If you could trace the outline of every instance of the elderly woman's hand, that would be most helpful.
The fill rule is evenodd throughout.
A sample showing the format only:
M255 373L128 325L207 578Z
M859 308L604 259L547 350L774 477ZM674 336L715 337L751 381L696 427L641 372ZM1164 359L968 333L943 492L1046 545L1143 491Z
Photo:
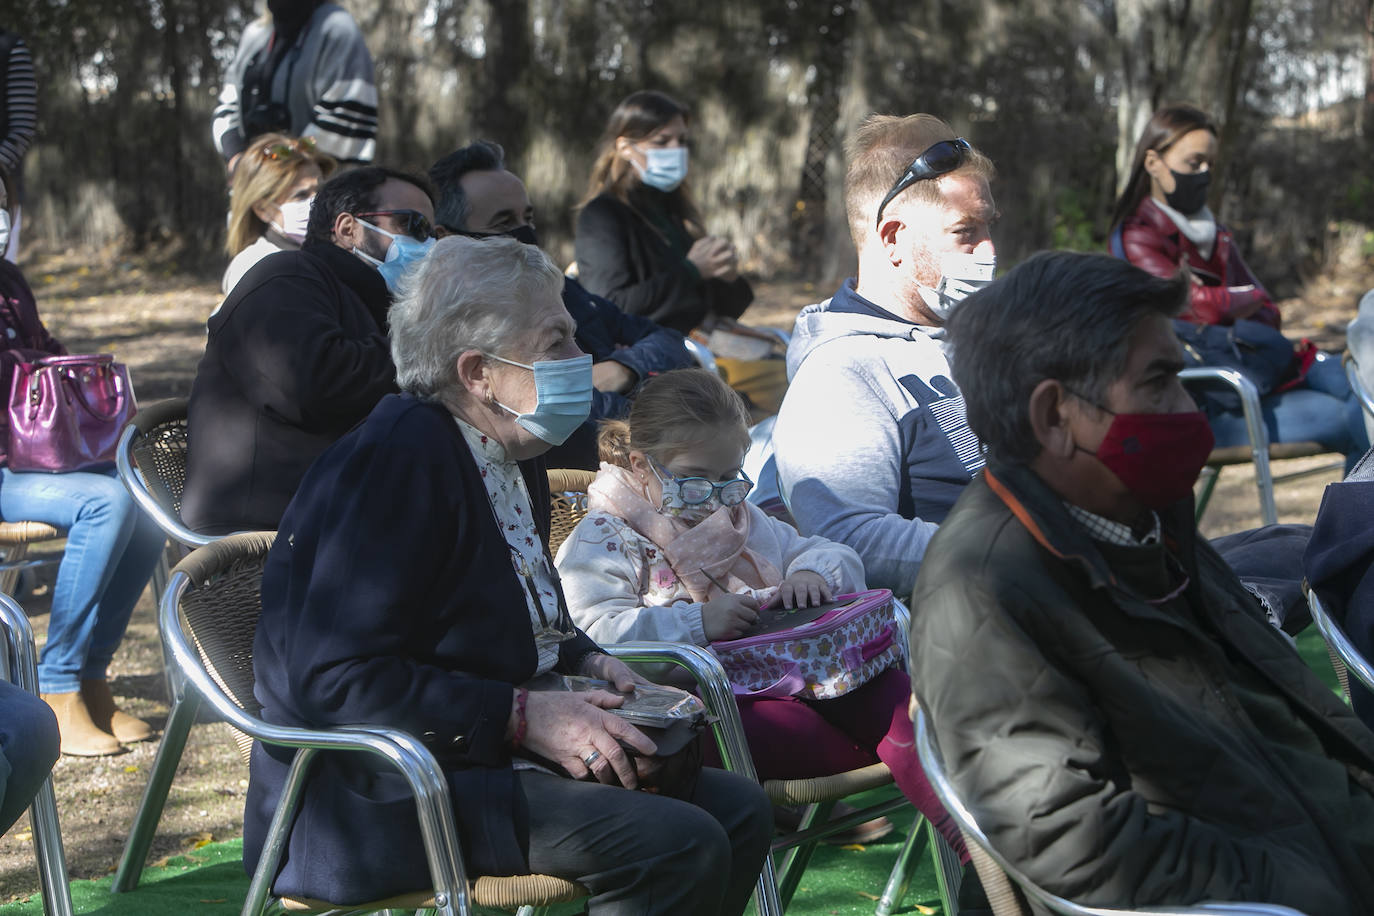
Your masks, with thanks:
M575 778L583 778L589 773L604 783L612 783L612 774L618 777L621 785L632 789L638 787L638 777L635 765L621 746L622 742L644 755L653 755L657 749L653 741L625 720L604 710L621 706L624 698L606 691L596 690L576 693L533 691L529 693L525 711L527 728L522 745L537 754L558 763Z

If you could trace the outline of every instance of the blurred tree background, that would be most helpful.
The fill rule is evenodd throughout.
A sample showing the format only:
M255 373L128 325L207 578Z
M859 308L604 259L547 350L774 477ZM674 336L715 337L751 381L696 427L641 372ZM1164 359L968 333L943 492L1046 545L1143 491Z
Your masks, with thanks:
M829 280L849 271L853 255L841 211L842 139L869 111L937 113L991 155L1000 172L994 190L1003 217L994 235L1007 265L1044 246L1102 249L1112 201L1140 129L1152 109L1165 101L1193 101L1223 124L1223 156L1211 203L1238 234L1256 272L1281 294L1290 294L1339 258L1366 258L1374 222L1374 105L1371 0L754 0L343 0L365 31L377 62L382 128L377 162L421 171L445 152L481 136L499 141L529 185L545 245L565 262L571 255L571 225L605 118L618 99L639 88L663 89L693 107L693 181L712 231L734 238L755 275ZM51 247L164 249L183 266L219 275L225 204L223 169L210 141L210 112L240 31L259 11L249 0L6 0L0 21L29 40L40 83L40 135L26 165L26 242Z

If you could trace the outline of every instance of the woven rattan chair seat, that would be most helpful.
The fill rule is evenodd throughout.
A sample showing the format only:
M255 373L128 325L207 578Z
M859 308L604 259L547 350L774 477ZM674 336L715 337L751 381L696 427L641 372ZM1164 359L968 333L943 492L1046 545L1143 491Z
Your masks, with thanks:
M862 768L828 776L798 779L764 781L763 787L773 803L779 805L802 805L837 800L859 792L888 785L893 782L890 769L883 763L877 763Z
M1271 460L1282 460L1328 454L1332 450L1315 442L1270 443L1269 454ZM1208 457L1207 464L1214 467L1235 465L1251 463L1254 459L1251 447L1247 444L1214 449Z
M65 537L65 532L48 524L30 521L14 521L12 522L0 522L0 546L11 546L19 544L28 544L51 540Z
M472 902L478 906L507 910L513 910L526 905L539 907L572 901L588 895L588 891L574 882L548 875L523 875L503 877L482 876L470 883ZM289 912L324 912L343 909L366 911L390 909L413 910L436 907L432 892L418 892L347 907L325 901L308 898L282 898L282 908Z
M596 476L595 472L577 469L551 469L547 472L551 494L551 522L550 551L555 553L587 512L586 503L586 490Z

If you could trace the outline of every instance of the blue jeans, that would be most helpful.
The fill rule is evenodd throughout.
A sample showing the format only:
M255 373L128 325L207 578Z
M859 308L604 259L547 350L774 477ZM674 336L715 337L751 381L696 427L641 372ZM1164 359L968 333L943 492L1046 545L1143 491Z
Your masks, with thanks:
M1271 442L1291 442L1314 441L1345 455L1347 473L1370 446L1360 402L1351 390L1339 359L1322 354L1312 365L1302 387L1266 396L1261 399L1262 414ZM1218 447L1243 445L1248 443L1243 415L1238 411L1215 415L1210 422Z
M29 805L58 758L59 736L55 714L43 701L9 682L0 679L0 835L7 831Z
M33 520L68 529L67 544L54 587L47 639L39 661L39 682L41 693L77 692L81 679L103 679L136 604L165 544L159 528L139 509L113 472L17 473L7 467L0 470L0 519L11 521Z

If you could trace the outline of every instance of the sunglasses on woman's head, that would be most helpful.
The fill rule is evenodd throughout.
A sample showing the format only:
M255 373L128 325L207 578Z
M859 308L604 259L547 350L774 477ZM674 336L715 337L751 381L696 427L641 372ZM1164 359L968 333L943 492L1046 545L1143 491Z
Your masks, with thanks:
M400 232L419 241L425 241L433 236L433 226L425 215L415 210L409 209L391 209L358 213L354 215L362 218L382 216L390 216L396 220Z
M902 176L894 184L880 203L874 228L881 227L882 215L887 204L901 192L918 181L935 178L953 171L961 166L972 149L967 140L961 137L953 140L940 141L932 145L915 158Z
M738 477L727 481L715 482L703 477L676 477L665 467L655 461L653 463L666 479L660 482L666 485L670 481L678 487L678 496L685 505L692 506L706 503L716 492L720 492L721 503L726 506L734 506L744 502L753 486L753 482L741 471Z
M309 136L266 146L262 151L264 158L275 161L312 156L317 148L314 139Z

